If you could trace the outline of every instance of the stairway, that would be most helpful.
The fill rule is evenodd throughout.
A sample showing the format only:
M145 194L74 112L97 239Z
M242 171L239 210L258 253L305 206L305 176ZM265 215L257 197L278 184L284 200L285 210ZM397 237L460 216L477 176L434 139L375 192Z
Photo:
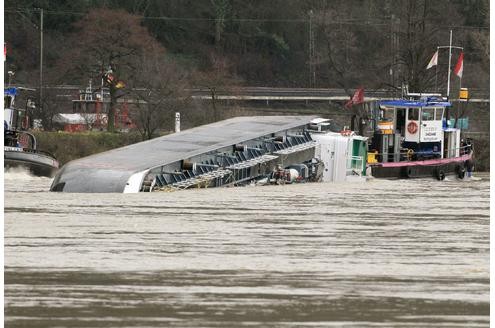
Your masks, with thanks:
M222 178L231 174L231 170L210 166L198 165L196 171L198 172L188 171L169 173L157 174L152 184L151 190L155 191L158 190L173 190L186 189L195 186L202 186L206 187L213 179Z

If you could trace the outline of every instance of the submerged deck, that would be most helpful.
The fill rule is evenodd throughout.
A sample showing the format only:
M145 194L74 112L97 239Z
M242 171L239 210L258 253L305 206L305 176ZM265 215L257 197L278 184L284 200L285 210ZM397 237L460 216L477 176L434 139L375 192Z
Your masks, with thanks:
M75 192L124 192L133 182L134 177L142 178L146 172L175 162L179 162L227 147L270 135L282 135L295 128L303 127L311 121L316 116L254 116L250 117L238 117L194 128L177 133L97 154L69 162L56 175L51 188L52 191Z

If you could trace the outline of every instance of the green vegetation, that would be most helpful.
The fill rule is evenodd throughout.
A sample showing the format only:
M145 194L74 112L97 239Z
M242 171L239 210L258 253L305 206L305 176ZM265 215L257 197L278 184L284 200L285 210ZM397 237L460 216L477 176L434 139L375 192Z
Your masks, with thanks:
M61 132L50 132L34 131L38 144L41 150L49 152L55 156L62 165L72 160L120 147L135 143L142 140L140 135L136 133L120 133L98 132L73 133Z
M92 133L86 134L38 133L39 144L57 156L61 162L153 137L173 128L174 112L180 112L184 128L207 123L233 115L238 109L229 107L227 111L215 97L218 90L224 89L234 94L242 86L342 88L350 97L356 88L398 90L406 83L412 92L446 90L447 54L444 49L440 51L437 77L435 69L425 69L437 46L448 45L450 28L454 33L454 45L464 47L465 58L462 87L487 90L489 82L489 0L270 0L199 0L195 1L177 0L5 0L5 34L7 49L4 81L9 81L8 71L13 71L12 83L38 87L40 47L40 12L42 7L44 20L43 75L44 85L76 85L84 88L91 79L94 87L105 86L109 91L110 104L106 111L110 118L118 111L118 102L123 99L135 101L135 105L129 107L129 116L140 134L132 135ZM54 129L53 116L60 112L72 112L71 94L60 95L53 89L45 88L42 99L37 99L38 109L32 113L32 118L41 120L44 130ZM213 101L196 101L187 93L192 87L210 91ZM460 84L457 76L452 76L451 92L456 95ZM455 62L459 53L457 49L451 61Z
M52 82L85 85L92 73L88 67L76 74L66 74L67 54L74 51L80 55L75 61L91 60L85 64L96 67L108 65L108 56L101 57L106 51L121 47L118 55L134 56L150 44L150 37L161 45L171 58L180 58L179 64L192 73L190 80L193 86L199 77L209 85L224 86L231 85L232 81L239 85L303 87L342 87L347 90L363 85L368 89L398 87L405 81L416 93L435 86L434 70L426 71L426 66L436 47L448 44L450 28L454 30L454 44L464 47L466 62L463 84L473 88L487 87L489 80L489 0L303 0L297 1L275 0L208 0L188 1L166 0L108 0L104 1L24 0L5 0L5 37L9 50L6 70L16 70L16 83L31 83L38 69L40 13L36 8L44 8L45 46L45 72L53 72ZM113 66L128 79L125 68L128 63L126 58L126 64ZM443 52L439 61L444 66L447 58ZM133 32L139 30L143 40L136 39ZM119 38L123 35L129 36L123 44ZM130 47L131 52L121 52L122 48ZM96 45L102 52L97 54L93 51ZM122 30L115 34L115 26ZM101 19L105 24L94 24ZM137 18L139 27L134 24Z

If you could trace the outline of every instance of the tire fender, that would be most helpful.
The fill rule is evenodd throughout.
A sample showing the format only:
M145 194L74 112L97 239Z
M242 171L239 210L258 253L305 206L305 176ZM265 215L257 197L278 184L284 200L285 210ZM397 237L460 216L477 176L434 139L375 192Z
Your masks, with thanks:
M438 169L436 173L436 176L439 181L443 181L445 178L445 173L442 169Z

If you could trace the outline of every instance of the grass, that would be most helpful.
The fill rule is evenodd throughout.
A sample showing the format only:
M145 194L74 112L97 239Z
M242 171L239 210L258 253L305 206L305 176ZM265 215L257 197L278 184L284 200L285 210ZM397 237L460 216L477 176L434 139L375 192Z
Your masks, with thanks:
M131 144L142 141L140 133L120 133L98 132L94 131L88 132L72 133L60 131L54 132L37 131L33 133L37 137L38 149L47 151L54 155L60 163L62 165L72 160Z

